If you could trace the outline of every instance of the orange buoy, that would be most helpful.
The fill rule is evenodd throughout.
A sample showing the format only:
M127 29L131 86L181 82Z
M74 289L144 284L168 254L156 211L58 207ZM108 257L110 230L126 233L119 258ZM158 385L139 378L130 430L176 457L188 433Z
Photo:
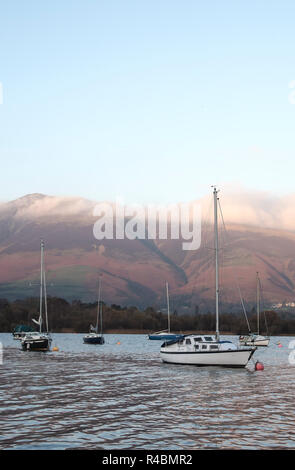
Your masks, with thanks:
M55 347L52 348L52 351L59 351L59 348L55 346Z
M120 345L121 344L119 340L116 344Z
M264 366L262 362L256 361L255 366L255 370L258 371L262 371L264 370Z

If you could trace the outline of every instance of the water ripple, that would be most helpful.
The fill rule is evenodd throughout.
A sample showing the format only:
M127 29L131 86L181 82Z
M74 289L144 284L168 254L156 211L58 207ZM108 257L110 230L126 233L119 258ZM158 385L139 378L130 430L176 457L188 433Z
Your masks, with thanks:
M284 348L278 349L275 338L267 350L259 351L259 357L265 364L264 372L253 372L253 365L241 370L232 369L200 368L163 364L159 358L159 345L157 341L148 341L144 335L106 335L106 345L95 347L83 344L81 335L54 335L54 341L59 347L59 352L53 353L24 352L19 349L19 344L8 335L0 334L0 340L4 345L4 363L0 369L0 404L1 426L0 449L11 449L171 449L268 449L295 448L294 411L294 376L295 368L288 363L288 343L291 338L279 338Z

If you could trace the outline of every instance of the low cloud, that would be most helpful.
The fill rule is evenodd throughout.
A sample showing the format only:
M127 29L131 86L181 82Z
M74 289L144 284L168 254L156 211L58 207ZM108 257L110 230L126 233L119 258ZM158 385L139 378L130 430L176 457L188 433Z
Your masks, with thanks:
M271 228L287 230L295 230L295 194L279 197L268 192L232 190L226 191L220 193L220 202L226 226L231 223L248 225L266 228ZM202 202L203 210L203 217L206 217L206 212L210 205L209 199L205 198Z
M271 228L287 230L295 230L295 194L284 196L277 196L268 192L225 189L219 193L221 206L226 226L227 224L239 224L255 226L263 228ZM62 197L48 196L37 194L32 194L7 203L0 204L0 216L9 213L15 217L30 218L53 217L66 217L93 218L93 210L98 202L88 200L83 198L75 197ZM200 202L202 207L202 214L203 220L212 222L213 206L213 196L208 196L194 202Z

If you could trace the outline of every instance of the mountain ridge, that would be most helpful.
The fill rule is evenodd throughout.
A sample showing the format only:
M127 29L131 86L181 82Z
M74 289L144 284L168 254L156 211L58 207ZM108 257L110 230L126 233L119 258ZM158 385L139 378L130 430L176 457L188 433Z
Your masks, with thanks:
M182 240L105 240L96 240L93 235L93 225L97 218L92 215L96 202L76 197L65 198L34 193L0 205L0 296L11 299L33 295L28 287L30 280L38 279L40 238L44 238L46 243L45 258L48 282L53 286L49 293L70 299L95 300L96 296L98 271L104 273L104 293L105 301L116 304L165 307L165 280L169 282L172 307L179 311L194 311L197 305L203 312L214 308L214 264L210 262L212 251L209 246L212 241L211 224L208 233L202 232L202 245L197 251L183 251L181 246ZM238 279L245 302L254 305L255 301L255 274L259 270L264 290L266 304L295 300L295 234L290 225L289 229L242 224L239 217L235 223L232 218L227 225L228 244L221 252L221 296L227 308L239 304L239 296L233 287Z

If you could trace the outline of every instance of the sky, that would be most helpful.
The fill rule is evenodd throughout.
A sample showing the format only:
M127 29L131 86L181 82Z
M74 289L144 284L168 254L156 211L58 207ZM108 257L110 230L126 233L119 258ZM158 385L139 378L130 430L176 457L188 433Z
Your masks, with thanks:
M295 56L294 1L251 0L247 1L149 0L53 0L49 2L15 0L1 1L0 28L0 100L0 147L1 169L0 200L7 201L33 192L59 196L79 196L98 201L119 199L127 203L167 203L193 200L210 193L213 183L221 188L236 187L283 196L294 192L295 158Z

